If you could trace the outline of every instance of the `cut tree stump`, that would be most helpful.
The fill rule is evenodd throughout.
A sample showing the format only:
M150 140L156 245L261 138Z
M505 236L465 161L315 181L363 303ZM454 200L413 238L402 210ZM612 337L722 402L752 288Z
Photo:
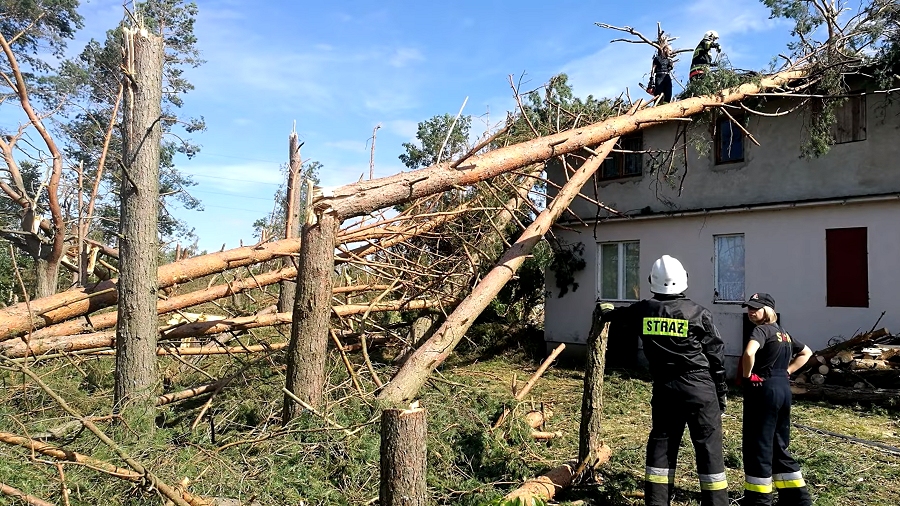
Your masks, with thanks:
M380 506L423 506L429 503L426 484L426 438L427 432L426 411L415 403L408 409L387 409L382 412L381 425L381 442L380 487L379 502Z

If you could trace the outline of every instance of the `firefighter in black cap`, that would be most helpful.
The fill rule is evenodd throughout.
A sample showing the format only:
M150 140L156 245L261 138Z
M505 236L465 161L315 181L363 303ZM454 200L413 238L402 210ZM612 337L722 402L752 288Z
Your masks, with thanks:
M744 387L743 430L743 456L745 472L745 495L741 506L772 505L773 489L778 491L779 505L810 506L812 502L799 466L789 453L791 395L789 375L804 365L812 354L809 347L794 339L778 324L774 298L766 293L755 293L744 303L750 320L757 325L752 332L742 358L742 383Z
M714 325L710 311L685 297L688 276L681 262L670 256L664 255L653 264L649 279L653 298L615 309L609 302L601 302L602 319L611 323L610 336L640 335L653 379L653 392L651 401L652 425L647 445L645 476L645 504L649 506L669 506L672 497L678 452L685 426L688 426L695 451L700 485L702 506L728 506L727 485L724 462L721 417L725 410L726 394L724 362L724 344Z

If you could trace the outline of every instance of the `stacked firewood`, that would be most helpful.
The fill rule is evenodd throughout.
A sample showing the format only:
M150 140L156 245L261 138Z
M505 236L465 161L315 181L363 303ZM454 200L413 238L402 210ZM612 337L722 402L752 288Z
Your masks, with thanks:
M859 335L816 352L801 372L795 377L795 384L831 385L861 389L893 389L900 388L900 336L891 334L887 329L883 328Z

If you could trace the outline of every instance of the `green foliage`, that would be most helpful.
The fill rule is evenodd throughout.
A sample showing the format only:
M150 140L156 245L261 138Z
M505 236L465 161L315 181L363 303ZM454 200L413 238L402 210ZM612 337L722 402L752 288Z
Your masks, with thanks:
M544 499L536 497L529 498L519 498L507 500L505 499L498 499L490 502L488 505L493 506L545 506L548 504Z
M457 119L449 114L443 114L419 123L416 136L418 143L402 143L402 147L407 151L398 157L409 169L417 169L426 167L436 164L440 160L451 160L466 153L471 122L471 116L463 115Z
M557 243L553 249L554 253L553 259L547 267L555 273L556 286L559 290L558 297L562 297L568 292L570 287L573 292L577 290L579 286L575 279L575 274L586 267L586 263L583 257L584 251L584 244L581 242L570 244Z

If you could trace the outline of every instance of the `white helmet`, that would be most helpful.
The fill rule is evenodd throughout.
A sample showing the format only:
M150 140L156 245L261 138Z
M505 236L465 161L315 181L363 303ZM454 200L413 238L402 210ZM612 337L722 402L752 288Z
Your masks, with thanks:
M713 40L717 40L719 37L718 33L713 30L709 30L711 31L707 31L704 35L704 39Z
M653 264L649 278L651 292L658 294L670 295L683 293L687 288L688 275L680 261L668 255L663 255Z

